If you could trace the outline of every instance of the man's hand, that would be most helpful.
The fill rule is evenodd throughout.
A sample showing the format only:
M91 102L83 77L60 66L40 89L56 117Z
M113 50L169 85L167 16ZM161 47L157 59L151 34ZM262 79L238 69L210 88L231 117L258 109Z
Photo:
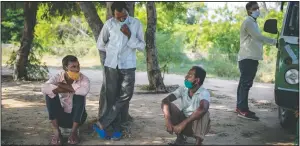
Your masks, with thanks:
M186 126L186 122L181 122L181 123L173 127L173 131L177 134L179 134L183 131Z
M125 25L122 25L120 31L121 29L121 32L129 38L131 37L131 33L129 27L128 28L127 24L123 24Z
M173 134L173 125L170 120L166 119L166 124L167 132L170 132L168 133Z
M72 86L68 84L60 82L58 83L58 87L62 88L70 92L75 92Z
M59 87L63 85L65 85L65 83L61 82L56 82L58 83L53 84Z
M55 94L61 93L65 93L70 92L62 88L59 87L51 91Z

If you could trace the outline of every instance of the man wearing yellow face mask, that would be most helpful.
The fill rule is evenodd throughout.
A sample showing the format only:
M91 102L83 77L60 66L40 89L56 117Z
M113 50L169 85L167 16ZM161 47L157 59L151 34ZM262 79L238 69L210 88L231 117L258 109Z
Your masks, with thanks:
M84 123L87 117L87 114L85 108L85 104L86 100L85 97L88 93L90 89L90 82L88 78L80 72L80 67L78 59L74 56L68 55L62 59L63 71L50 78L42 87L42 92L46 97L46 103L49 115L49 120L51 120L52 125L54 129L54 135L53 135L50 143L54 145L61 144L62 140L62 136L59 127L64 128L72 128L72 131L68 139L68 144L75 144L79 143L78 127Z

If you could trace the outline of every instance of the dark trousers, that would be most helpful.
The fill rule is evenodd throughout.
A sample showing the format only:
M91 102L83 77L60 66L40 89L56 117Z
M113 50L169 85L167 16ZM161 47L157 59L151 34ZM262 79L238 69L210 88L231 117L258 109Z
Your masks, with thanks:
M78 125L82 125L85 121L87 117L87 114L85 108L85 97L78 95L74 95L73 98L73 104L72 111L73 112L69 113L64 112L64 110L61 105L60 100L58 95L57 95L53 98L48 97L50 96L46 96L46 103L49 115L49 120L57 120L59 126L63 128L72 128L73 124L73 122L76 122L80 124Z
M241 76L240 75L240 80L238 85L237 94L237 108L240 110L245 111L249 110L248 103L248 97L249 91L253 84L254 79L256 74L258 65L258 61L257 60L245 59L240 61L239 62L239 68Z
M131 99L134 91L135 77L135 68L129 69L116 69L107 67L106 66L104 70L105 72L105 82L102 84L105 84L105 91L101 92L101 96L104 96L105 98L106 103L106 107L104 112L102 116L99 120L101 124L102 124L104 129L108 127L108 126L112 126L115 131L120 131L121 129L122 117L124 111L128 110L129 106L129 102Z

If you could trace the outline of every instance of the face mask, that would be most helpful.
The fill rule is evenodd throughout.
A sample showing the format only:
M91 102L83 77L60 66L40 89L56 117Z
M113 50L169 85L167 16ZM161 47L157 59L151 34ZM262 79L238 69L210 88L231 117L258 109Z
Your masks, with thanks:
M193 83L187 80L185 80L184 83L187 88L191 89L193 87Z
M70 79L71 78L73 80L78 80L80 75L80 73L79 72L75 72L67 71L67 73Z
M127 16L123 22L119 22L121 23L121 26L125 24L128 24L128 18Z
M258 10L254 11L253 11L251 15L251 16L255 18L259 17L260 13L260 11Z

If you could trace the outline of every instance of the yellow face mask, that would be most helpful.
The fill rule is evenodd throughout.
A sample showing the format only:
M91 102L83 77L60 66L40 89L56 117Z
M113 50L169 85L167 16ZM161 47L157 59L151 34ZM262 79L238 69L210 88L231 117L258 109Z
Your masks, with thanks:
M71 78L73 80L78 80L80 76L80 73L79 72L75 72L67 71L67 73L70 79Z

